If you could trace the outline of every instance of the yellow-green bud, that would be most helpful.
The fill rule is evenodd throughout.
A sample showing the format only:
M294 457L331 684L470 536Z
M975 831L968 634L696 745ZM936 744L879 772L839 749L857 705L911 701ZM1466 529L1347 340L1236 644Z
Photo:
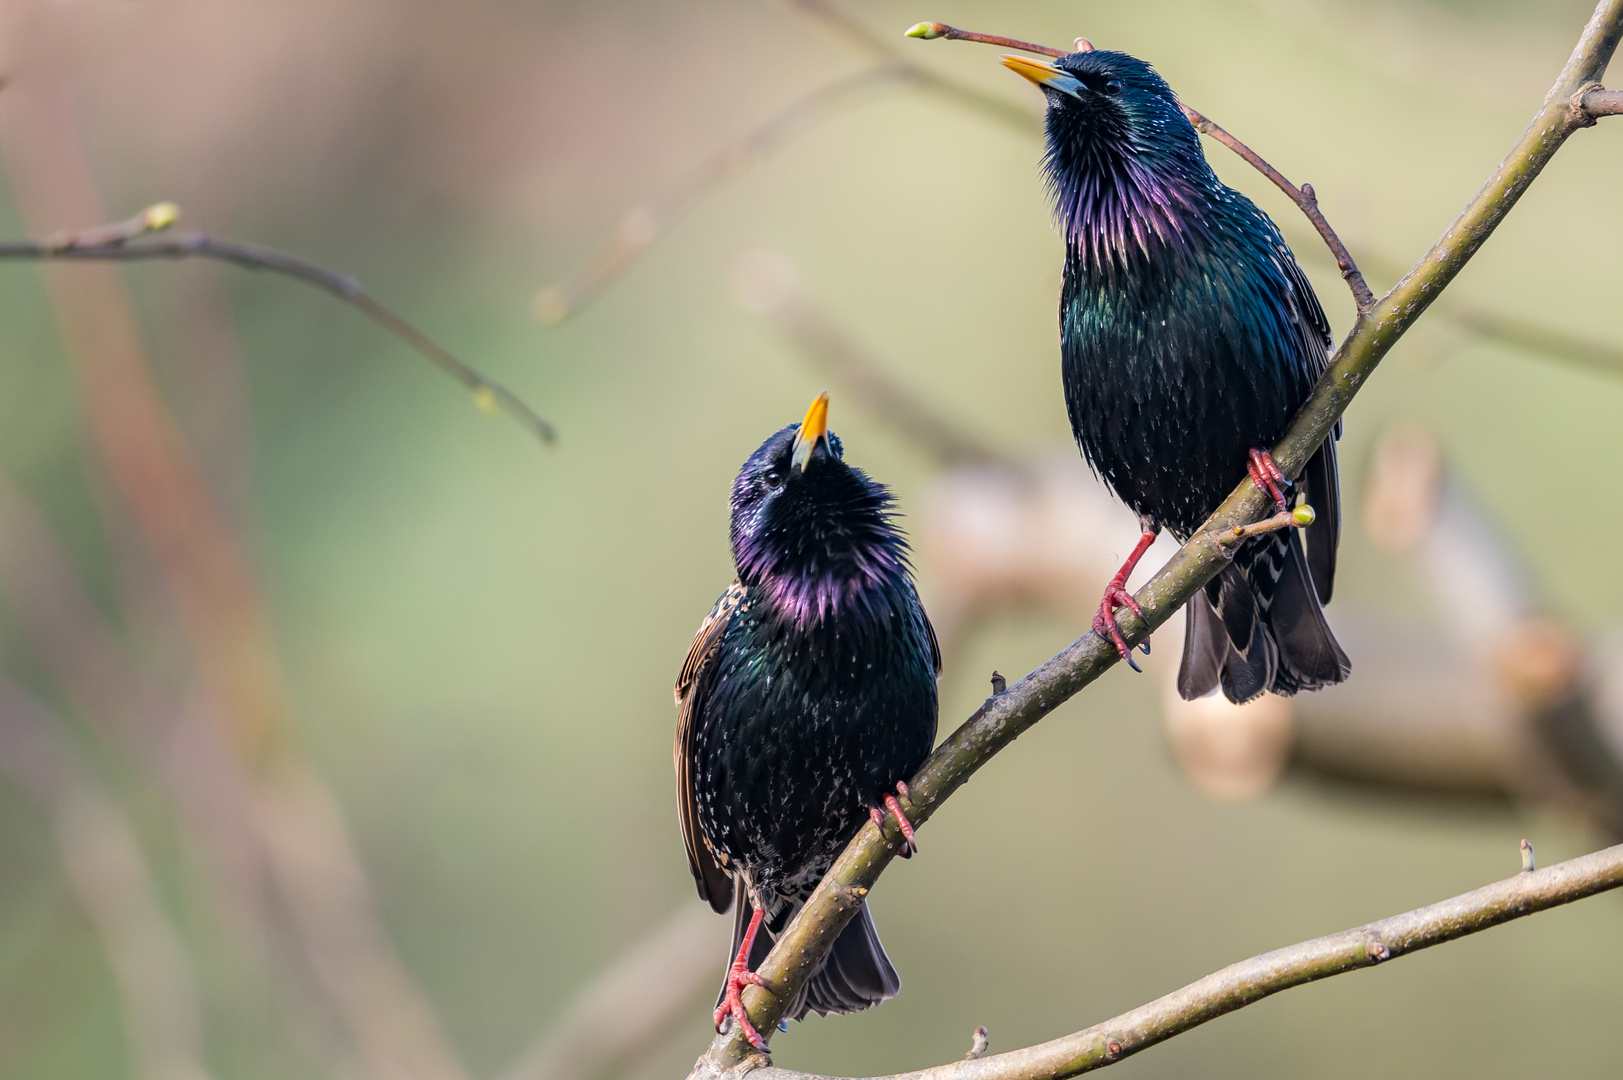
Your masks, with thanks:
M1306 527L1314 523L1316 519L1316 513L1310 505L1304 503L1298 506L1291 511L1292 524L1298 527Z
M932 22L920 22L906 31L904 36L928 40L939 38L946 32L943 24Z
M178 222L181 212L179 206L173 202L165 201L151 206L142 212L140 223L143 229L148 232L155 232L169 228Z
M481 410L489 414L496 415L499 410L496 396L489 386L478 386L473 391L474 402Z

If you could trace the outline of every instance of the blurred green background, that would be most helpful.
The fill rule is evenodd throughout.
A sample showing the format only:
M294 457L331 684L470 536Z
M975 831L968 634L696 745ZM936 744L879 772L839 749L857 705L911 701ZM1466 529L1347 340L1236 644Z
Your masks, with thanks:
M593 975L692 897L672 803L670 686L696 624L731 576L724 497L740 460L825 385L727 287L736 254L763 245L785 254L811 292L928 402L998 446L1032 453L1070 445L1057 377L1054 313L1061 264L1030 137L912 89L873 95L828 117L745 173L714 185L599 302L556 329L528 313L534 293L583 264L631 207L800 94L869 61L819 23L776 3L220 2L13 4L0 14L0 122L17 127L31 80L69 86L77 131L109 219L173 198L193 228L271 244L349 272L456 352L510 385L561 430L552 448L479 413L452 383L352 311L286 280L188 263L125 270L168 406L247 546L267 604L302 746L336 794L387 931L470 1077L499 1077ZM930 823L920 858L893 866L872 901L905 990L877 1011L798 1025L774 1041L779 1065L860 1076L952 1060L983 1023L997 1051L1060 1035L1128 1008L1243 956L1434 901L1514 872L1523 835L1548 863L1608 842L1573 817L1470 802L1399 800L1292 779L1247 805L1213 804L1183 782L1164 747L1155 681L1114 671L995 760ZM1058 44L1078 35L1149 58L1180 93L1318 195L1378 290L1440 233L1509 147L1555 77L1590 9L1583 1L1174 0L1132 5L870 1L845 10L886 37L923 18ZM1138 1077L1616 1076L1623 1056L1623 903L1609 895L1364 973L1292 991L1115 1067ZM1623 382L1446 332L1426 322L1402 343L1349 413L1342 468L1354 492L1374 434L1392 418L1421 417L1543 575L1551 610L1583 627L1610 627L1623 611L1615 538L1623 523ZM151 676L185 699L198 675L140 537L96 454L39 269L0 265L0 466L50 521L102 612ZM44 702L129 817L197 982L203 1057L212 1076L247 1079L370 1074L323 1040L289 1034L327 1004L298 1000L221 913L195 841L161 785L66 701L7 603L0 606L0 666ZM0 781L0 1076L44 1080L135 1075L118 979L63 867L50 817L9 777ZM1460 300L1616 342L1623 252L1623 122L1576 136L1451 291ZM968 633L942 681L944 732L979 704L990 670L1029 671L1087 626L1076 614L1008 612ZM905 513L932 481L933 462L835 394L832 419L853 460L895 487ZM1405 571L1367 545L1352 497L1336 608L1412 622ZM1211 143L1213 165L1286 227L1339 331L1351 321L1348 294L1286 200ZM1034 96L982 46L908 42L919 62L1035 110ZM618 1075L681 1076L708 1038L708 982L677 1031ZM8 197L0 200L0 235L39 234Z

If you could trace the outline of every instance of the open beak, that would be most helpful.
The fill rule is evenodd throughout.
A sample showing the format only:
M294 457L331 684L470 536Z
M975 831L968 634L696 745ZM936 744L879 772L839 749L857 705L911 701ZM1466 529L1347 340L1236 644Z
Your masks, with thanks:
M1050 63L1020 55L1007 54L999 57L1003 65L1039 87L1057 90L1080 99L1083 83Z
M819 443L826 444L827 432L828 393L824 391L815 398L808 409L793 446L791 461L791 472L804 471Z

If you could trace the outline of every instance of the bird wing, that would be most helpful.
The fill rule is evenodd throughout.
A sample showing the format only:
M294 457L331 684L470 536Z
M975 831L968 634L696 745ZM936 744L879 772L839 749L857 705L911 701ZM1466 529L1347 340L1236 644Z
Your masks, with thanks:
M736 579L722 595L698 629L674 687L678 718L674 747L680 825L690 867L700 897L719 913L727 910L733 899L733 883L720 855L712 848L700 829L693 780L693 760L692 749L698 715L702 710L709 681L706 676L731 615L745 598L745 587Z
M935 675L939 680L943 667L942 653L937 634L930 620L921 605L920 613L923 620L931 656L932 668Z

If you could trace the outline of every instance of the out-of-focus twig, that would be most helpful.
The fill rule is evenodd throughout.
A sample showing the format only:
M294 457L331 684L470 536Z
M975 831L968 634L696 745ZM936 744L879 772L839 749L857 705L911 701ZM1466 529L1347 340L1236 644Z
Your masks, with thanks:
M1563 329L1481 308L1448 308L1447 317L1462 327L1480 336L1573 365L1614 375L1623 375L1623 346L1569 333Z
M701 988L718 982L722 970L716 959L724 955L732 926L731 920L720 918L705 904L690 901L668 920L647 934L578 992L562 1014L500 1080L591 1080L615 1065L628 1063L663 1039L688 1011ZM627 1014L622 1006L628 996L636 996L639 1008Z
M736 260L731 276L734 293L747 308L769 318L799 352L851 394L854 403L930 454L942 465L994 464L1019 471L1022 465L935 411L883 370L883 366L804 293L791 266L777 253L757 249Z
M1293 201L1308 219L1332 254L1353 295L1360 316L1367 313L1376 299L1352 257L1319 208L1316 195L1311 185L1296 186L1258 154L1230 133L1190 106L1179 101L1182 111L1196 129L1226 146L1272 182ZM992 44L1057 57L1068 55L1067 51L1001 37L966 31L941 23L921 23L908 30L907 36L925 39L962 40ZM1092 45L1079 40L1085 51Z
M505 411L545 443L556 440L555 429L502 383L488 378L434 341L414 325L365 291L354 277L330 271L307 261L264 246L219 239L197 232L187 232L163 239L145 239L145 233L168 227L169 223L130 228L152 219L156 210L173 209L173 204L159 204L124 222L55 235L40 241L0 241L0 260L146 261L202 258L281 275L313 285L355 308L436 365L471 392L477 405L486 411Z
M275 891L292 913L306 956L374 1080L462 1080L464 1075L424 998L395 953L378 920L365 877L333 798L302 758L270 625L248 558L178 434L151 372L135 313L118 268L104 264L68 269L48 259L42 269L69 359L73 364L99 461L157 560L225 734L252 785L253 818L264 845ZM43 234L53 221L103 221L67 84L46 78L8 97L0 144L21 216Z
M1035 114L1015 102L944 77L911 60L836 9L820 0L790 0L790 7L830 27L876 60L878 65L811 90L715 152L661 194L640 203L625 214L613 238L597 252L583 268L561 282L541 290L531 307L539 320L556 325L581 312L626 271L691 202L718 183L743 171L842 107L887 89L910 88L942 98L1005 125L1030 134L1041 130Z
M885 1077L878 1080L1060 1080L1111 1065L1159 1043L1284 990L1351 971L1365 968L1623 886L1623 848L1622 844L1539 870L1528 871L1438 903L1348 930L1265 953L1227 967L1159 999L1074 1034L1023 1049ZM754 1080L813 1080L810 1074L769 1067L749 1070ZM698 1075L707 1078L729 1074L701 1068Z
M52 823L72 890L100 938L120 991L134 1074L144 1080L208 1080L201 1049L198 997L189 962L163 907L130 822L43 708L8 680L0 676L0 770L24 791Z
M662 193L629 209L612 239L592 257L586 265L570 277L539 292L532 303L533 314L547 324L558 325L588 305L609 285L616 281L691 202L715 184L740 173L813 124L828 117L840 107L907 79L910 74L903 64L884 64L839 79L807 93L715 152Z

